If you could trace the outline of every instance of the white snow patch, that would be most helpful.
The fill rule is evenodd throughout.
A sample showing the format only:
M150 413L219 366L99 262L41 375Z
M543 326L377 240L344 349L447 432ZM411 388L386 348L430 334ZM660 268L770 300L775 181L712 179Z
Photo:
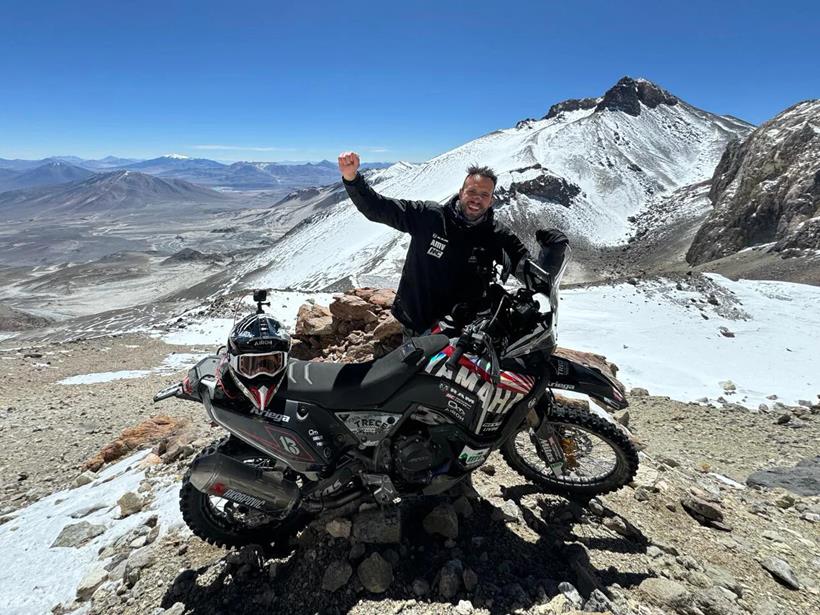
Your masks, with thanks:
M710 273L711 280L734 294L750 317L746 320L730 320L710 311L706 321L698 309L683 308L689 293L675 290L671 282L666 292L649 295L628 284L564 290L559 315L562 346L603 354L620 368L618 377L627 387L643 386L656 395L667 395L680 401L693 401L702 397L714 399L721 395L729 401L755 408L773 393L785 404L796 404L799 399L813 399L820 389L820 373L817 369L816 350L820 345L820 288L801 284L769 281L733 281ZM732 379L738 390L732 395L725 393L719 382ZM718 330L723 325L736 334L734 338L723 337Z
M140 512L120 520L116 502L127 490L136 492L146 473L135 465L149 452L145 449L101 471L97 480L90 484L70 490L57 492L13 513L13 519L0 527L0 547L5 565L0 566L0 593L3 597L2 612L11 615L27 615L33 613L48 613L58 603L69 603L74 599L77 586L85 574L98 560L99 551L142 524L153 514L158 514L161 533L184 526L173 495L177 483L162 485L156 490L155 503ZM107 527L105 532L79 548L50 547L64 527L82 521ZM80 519L72 519L70 514L101 503L104 507Z
M101 383L124 379L142 378L152 373L171 373L191 367L208 353L170 353L163 361L161 365L150 370L127 370L112 372L105 372L77 375L60 380L57 384L72 385Z
M141 378L150 374L152 370L124 370L113 372L103 372L77 375L60 380L57 384L69 385L92 384L102 383L117 380Z

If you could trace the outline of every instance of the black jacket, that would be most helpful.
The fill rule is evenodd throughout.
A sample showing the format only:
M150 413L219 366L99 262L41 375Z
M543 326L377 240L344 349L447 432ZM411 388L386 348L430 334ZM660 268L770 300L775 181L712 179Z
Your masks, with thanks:
M479 276L475 262L467 262L472 258L486 265L491 260L501 263L505 252L509 259L513 270L528 253L521 241L505 226L494 219L493 210L488 210L485 220L474 226L467 226L456 212L456 196L444 205L431 201L414 201L388 198L377 194L359 173L351 183L343 179L346 190L356 208L371 221L383 223L412 236L392 311L395 317L404 325L417 332L425 331L450 312L454 304L478 300L485 290L486 282Z

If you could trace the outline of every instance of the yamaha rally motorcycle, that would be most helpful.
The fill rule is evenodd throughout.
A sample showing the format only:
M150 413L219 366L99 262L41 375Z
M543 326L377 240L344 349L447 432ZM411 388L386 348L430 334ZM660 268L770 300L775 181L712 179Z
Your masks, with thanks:
M437 329L430 335L414 338L380 359L354 364L289 360L280 386L263 413L222 403L216 393L218 355L207 356L191 369L184 381L158 392L153 401L174 397L202 403L210 421L231 434L206 448L194 459L183 480L179 501L184 519L196 536L224 548L248 544L281 545L319 513L363 499L385 506L408 498L443 494L468 477L497 449L514 470L545 492L583 500L615 490L630 482L638 469L638 454L628 435L618 424L590 411L560 405L552 389L580 392L613 411L628 406L619 385L599 370L553 354L556 349L558 287L566 265L565 259L549 272L528 259L523 265L522 287L510 291L496 279L488 288L486 307L457 329ZM254 293L261 313L264 292Z

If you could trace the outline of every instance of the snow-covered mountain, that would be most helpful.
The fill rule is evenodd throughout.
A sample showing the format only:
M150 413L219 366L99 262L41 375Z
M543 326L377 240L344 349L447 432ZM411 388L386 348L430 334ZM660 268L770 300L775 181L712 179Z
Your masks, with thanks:
M710 178L728 141L746 136L754 127L733 117L717 115L695 108L650 82L624 77L601 97L566 101L554 105L543 119L524 119L511 128L497 130L418 165L396 165L380 172L378 190L385 195L443 202L458 191L470 163L488 164L499 174L497 212L528 242L537 227L555 225L565 230L577 245L606 246L624 242L630 231L629 219L660 195ZM381 283L398 275L408 238L387 227L369 222L346 201L303 222L270 250L260 255L243 272L247 283L276 287L325 288L348 281Z

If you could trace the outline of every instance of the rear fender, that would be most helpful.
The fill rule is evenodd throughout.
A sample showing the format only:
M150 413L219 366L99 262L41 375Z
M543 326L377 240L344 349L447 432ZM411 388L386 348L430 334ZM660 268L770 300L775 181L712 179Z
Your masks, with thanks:
M548 385L549 389L556 389L572 391L584 394L613 410L620 410L626 408L628 404L623 391L619 383L596 368L584 365L566 358L553 356L549 362L550 371Z

